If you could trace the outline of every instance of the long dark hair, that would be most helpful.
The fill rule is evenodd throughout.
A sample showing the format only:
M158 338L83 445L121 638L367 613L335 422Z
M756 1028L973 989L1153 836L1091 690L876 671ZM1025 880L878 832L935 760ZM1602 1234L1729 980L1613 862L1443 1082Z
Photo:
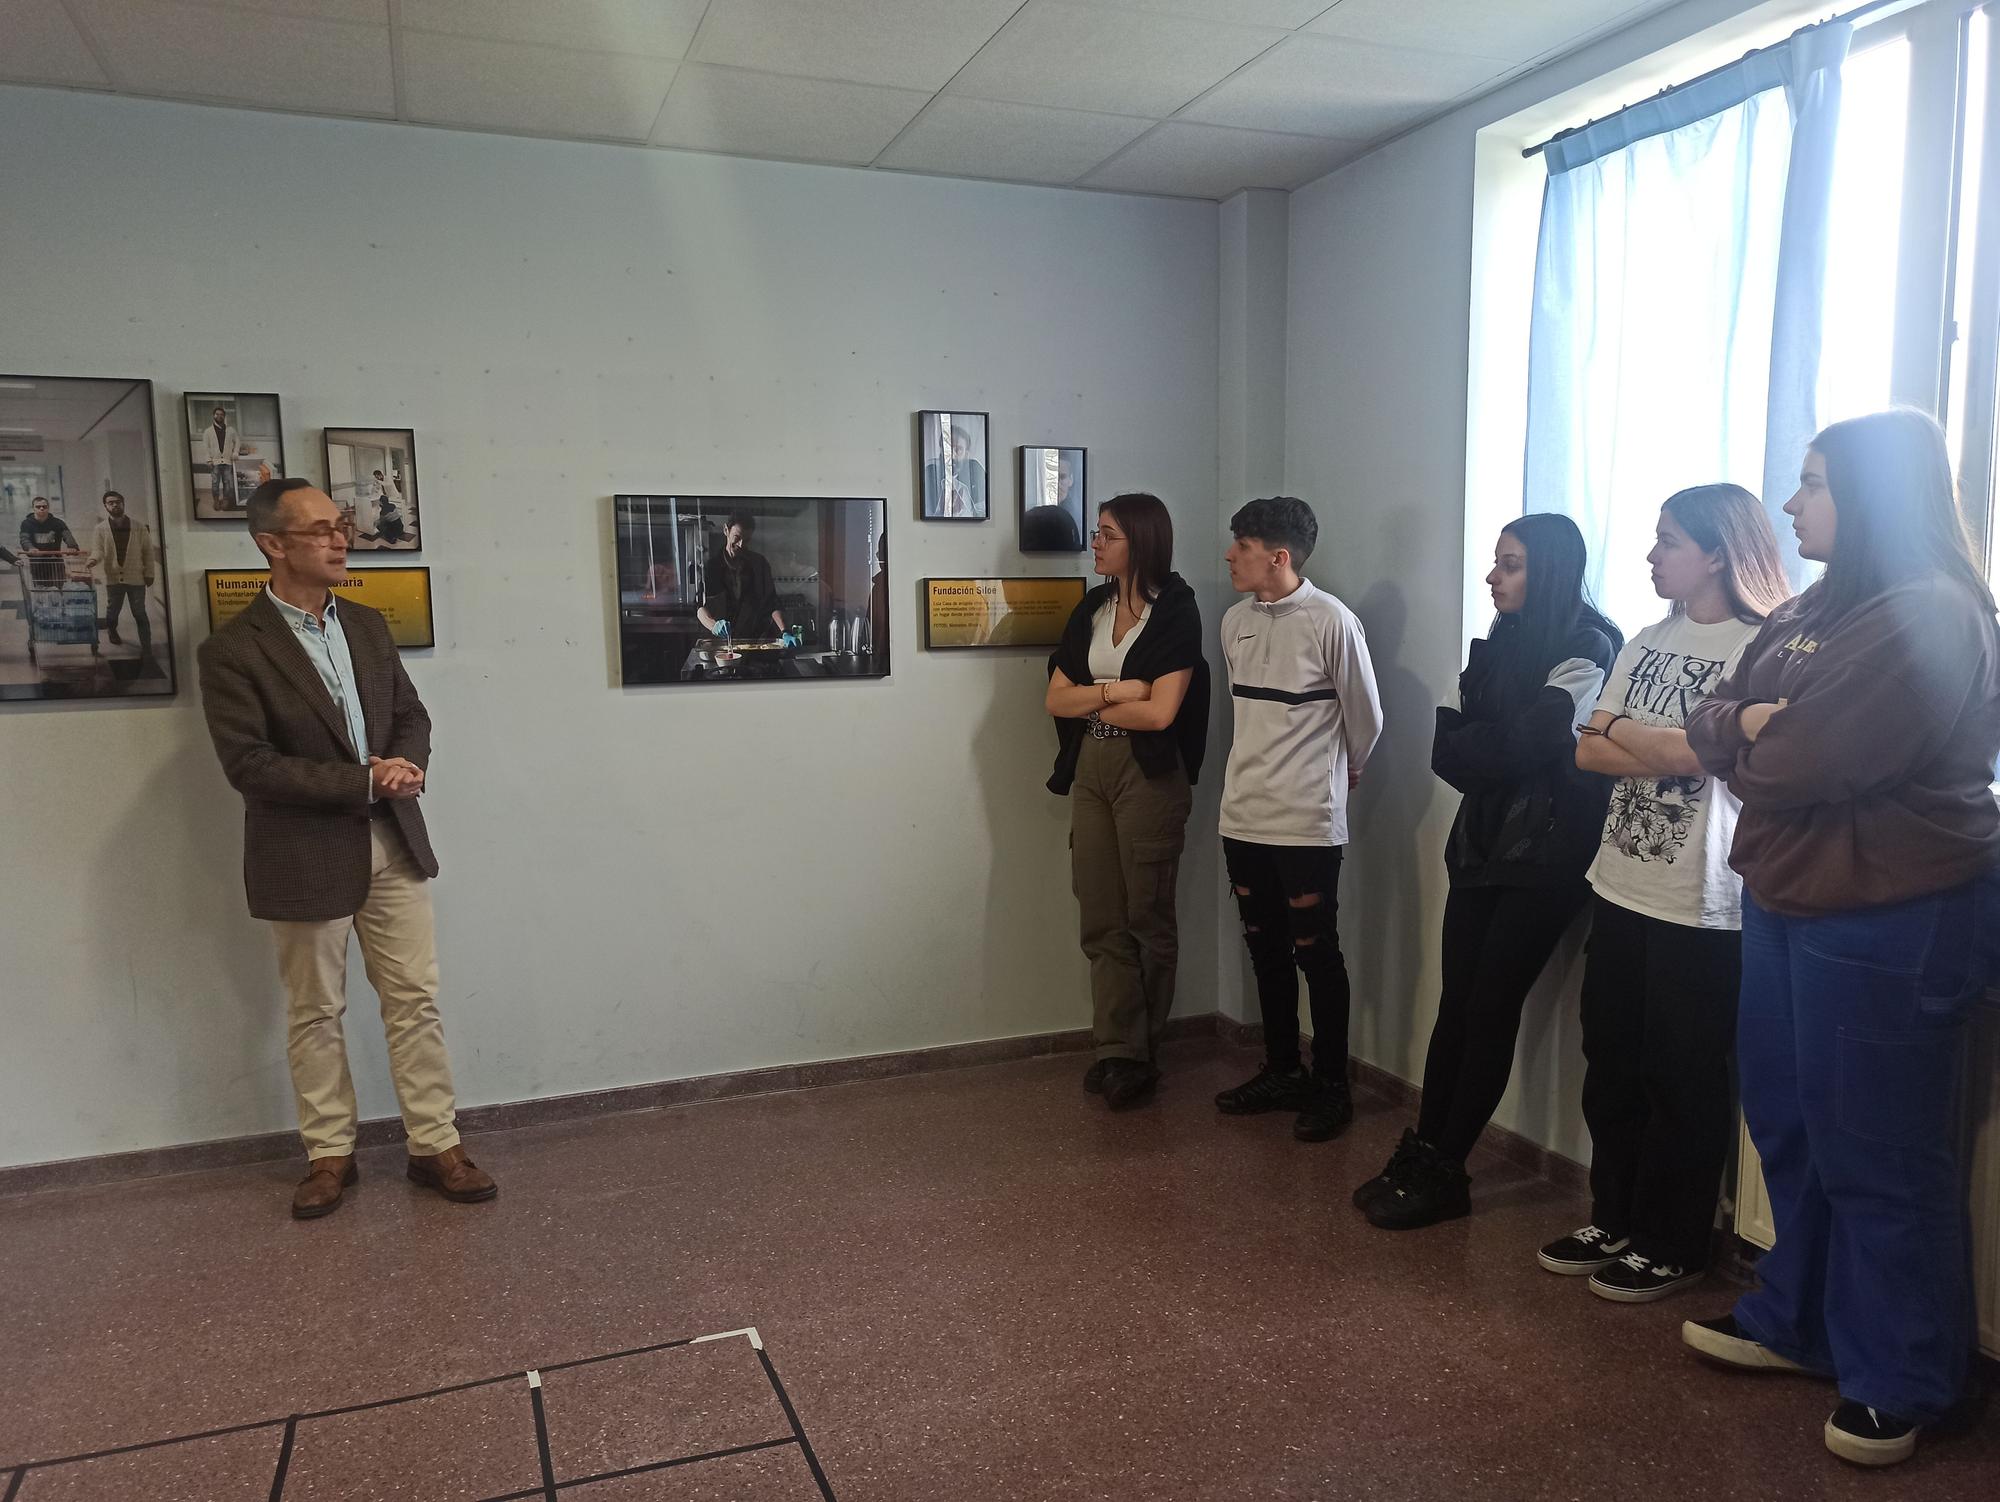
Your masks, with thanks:
M1173 531L1171 517L1164 503L1154 494L1137 492L1117 495L1099 506L1099 516L1109 513L1124 533L1128 543L1131 577L1140 601L1149 603L1156 599L1172 569Z
M1794 592L1784 571L1770 520L1756 496L1741 486L1722 483L1686 488L1669 497L1662 507L1705 553L1721 552L1724 566L1721 579L1731 610L1740 622L1760 623ZM1671 614L1684 614L1685 601L1674 601Z
M1513 520L1502 531L1520 541L1527 553L1527 581L1523 605L1514 622L1518 645L1515 688L1523 697L1532 697L1557 663L1574 654L1572 644L1580 628L1589 627L1608 637L1614 656L1623 646L1622 632L1591 601L1584 580L1588 560L1586 543L1573 520L1558 513L1529 513ZM1496 616L1493 631L1497 634L1504 618Z
M1857 607L1894 586L1934 570L1965 583L1990 613L1996 605L1977 562L1956 500L1945 434L1933 418L1917 409L1896 408L1833 423L1814 438L1809 448L1822 457L1836 516L1835 546L1823 579L1813 590L1812 618L1823 630L1846 616Z

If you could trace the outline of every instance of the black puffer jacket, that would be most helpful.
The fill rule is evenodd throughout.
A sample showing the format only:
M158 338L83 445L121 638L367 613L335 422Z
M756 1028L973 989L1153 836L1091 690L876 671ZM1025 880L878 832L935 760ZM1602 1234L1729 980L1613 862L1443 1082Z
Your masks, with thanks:
M1593 627L1579 627L1532 693L1520 688L1519 635L1512 617L1503 619L1489 638L1473 640L1460 682L1461 708L1439 707L1432 751L1433 772L1464 795L1445 852L1451 883L1472 886L1546 886L1581 881L1598 848L1613 780L1576 766L1576 727L1590 714L1617 653L1611 639Z

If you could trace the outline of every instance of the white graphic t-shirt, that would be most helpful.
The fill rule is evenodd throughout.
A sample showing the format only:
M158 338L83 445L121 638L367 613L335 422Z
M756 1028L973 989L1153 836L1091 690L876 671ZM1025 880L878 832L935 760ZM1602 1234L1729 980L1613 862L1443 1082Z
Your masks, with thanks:
M1619 778L1611 798L1600 850L1587 876L1598 895L1634 912L1668 922L1714 929L1740 929L1741 881L1727 864L1740 804L1722 782L1705 776ZM1596 707L1647 725L1679 727L1729 670L1760 628L1734 620L1704 626L1673 616L1639 632L1618 657Z

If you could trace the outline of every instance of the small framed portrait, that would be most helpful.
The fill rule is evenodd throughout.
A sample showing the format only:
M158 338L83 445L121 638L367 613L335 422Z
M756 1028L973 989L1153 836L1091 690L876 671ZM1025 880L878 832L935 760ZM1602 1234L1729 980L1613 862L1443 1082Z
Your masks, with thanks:
M286 476L280 403L277 394L190 392L184 394L187 455L195 518L199 521L241 521L249 493L262 481Z
M1087 450L1081 447L1025 446L1020 449L1020 549L1025 553L1079 553L1087 547L1086 476Z
M926 521L984 521L990 516L988 497L988 414L981 412L924 411L918 412L921 516Z
M327 492L349 520L350 551L420 551L422 544L418 479L412 429L328 428L324 433Z

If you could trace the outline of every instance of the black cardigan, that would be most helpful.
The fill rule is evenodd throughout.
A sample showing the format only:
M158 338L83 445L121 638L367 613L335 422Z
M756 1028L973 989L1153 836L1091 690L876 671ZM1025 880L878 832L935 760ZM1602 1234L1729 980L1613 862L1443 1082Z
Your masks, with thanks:
M1577 703L1566 689L1550 683L1518 688L1519 635L1513 620L1504 618L1489 638L1474 640L1460 684L1462 708L1439 707L1432 751L1433 772L1464 795L1445 850L1449 879L1454 886L1549 886L1581 881L1599 846L1613 779L1580 769L1576 763ZM1584 660L1608 675L1616 655L1613 642L1593 627L1580 626L1560 651L1562 660Z
M1206 744L1210 694L1209 668L1203 655L1199 609L1192 589L1178 573L1168 576L1124 662L1123 676L1150 682L1179 670L1192 669L1193 676L1174 722L1167 731L1130 731L1134 758L1149 779L1168 774L1176 764L1184 765L1191 785L1197 782ZM1115 583L1108 582L1088 592L1067 623L1061 641L1047 662L1051 678L1059 668L1074 685L1094 684L1088 663L1095 611L1114 596ZM1081 718L1056 718L1059 749L1047 788L1061 796L1069 793L1086 725Z

